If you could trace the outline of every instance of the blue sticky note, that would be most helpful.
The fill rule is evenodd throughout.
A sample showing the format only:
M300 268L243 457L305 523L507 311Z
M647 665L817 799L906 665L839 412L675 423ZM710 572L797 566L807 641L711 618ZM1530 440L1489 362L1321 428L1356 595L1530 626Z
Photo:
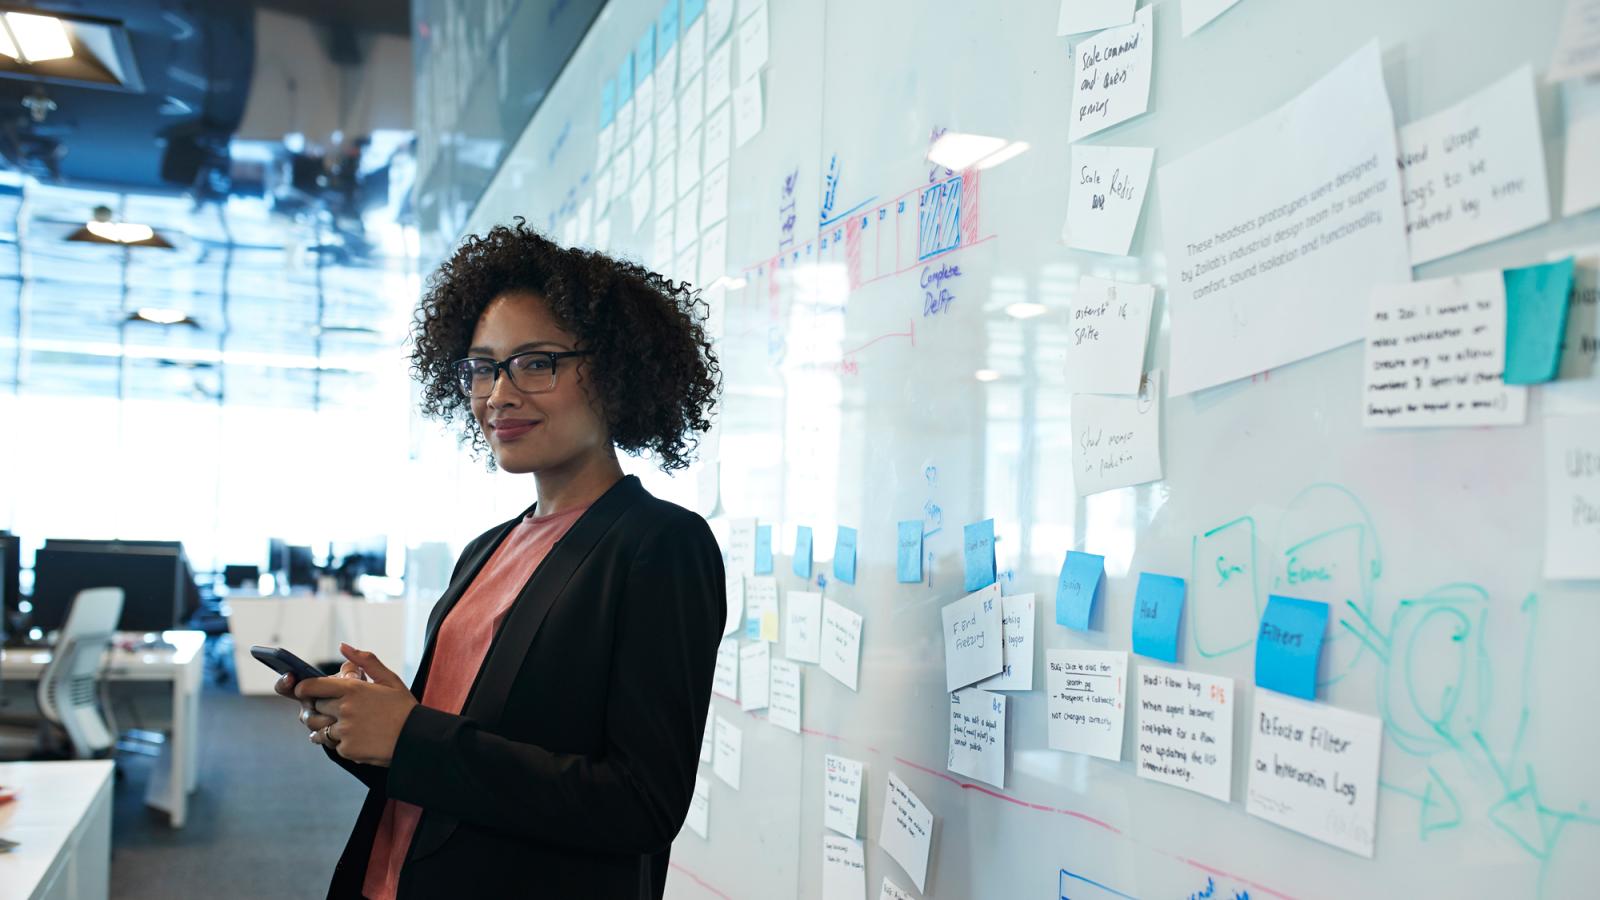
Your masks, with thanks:
M1553 263L1504 270L1503 275L1506 297L1506 353L1503 380L1506 384L1535 384L1554 379L1558 370L1574 276L1574 258L1570 256Z
M1176 663L1180 619L1185 597L1185 581L1178 577L1141 572L1136 592L1132 629L1132 649L1137 654Z
M635 85L641 84L653 71L655 59L655 29L653 25L640 36L637 41L634 53L634 73Z
M619 107L632 97L634 84L633 73L633 58L631 53L625 55L620 65L616 79L617 94L616 101Z
M672 47L676 40L678 33L679 11L680 7L679 0L667 0L662 9L657 19L656 32L657 56L664 55L666 51Z
M614 79L608 79L602 87L601 98L600 123L602 128L613 123L616 111L616 85Z
M993 584L996 578L996 567L994 545L994 523L992 518L964 526L963 544L964 558L964 590L975 591Z
M813 533L810 526L798 526L795 547L792 559L792 572L798 577L809 580L812 574L813 552Z
M683 7L682 22L685 27L693 23L703 13L706 0L683 0Z
M855 584L856 564L857 532L855 528L839 526L837 530L836 545L833 562L834 578L849 584Z
M754 571L756 575L769 575L773 573L774 566L772 548L772 527L768 525L758 525L755 537L755 548Z
M921 519L901 521L898 524L897 550L897 580L901 583L920 583L922 578L923 525Z
M1328 604L1321 602L1273 595L1269 595L1268 604L1261 620L1256 643L1254 680L1257 686L1309 700L1315 699L1315 688L1320 651L1328 619Z
M1080 630L1088 630L1095 602L1101 596L1104 571L1104 559L1102 555L1069 550L1059 575L1056 599L1056 620L1058 624Z

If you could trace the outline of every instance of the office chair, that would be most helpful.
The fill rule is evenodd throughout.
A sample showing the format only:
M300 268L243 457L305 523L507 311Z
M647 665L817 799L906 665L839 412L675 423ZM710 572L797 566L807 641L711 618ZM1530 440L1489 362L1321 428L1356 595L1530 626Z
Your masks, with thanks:
M107 725L99 705L99 681L101 668L111 643L124 601L122 588L106 587L82 590L75 596L49 662L41 675L36 696L39 712L44 720L65 732L73 758L86 759L103 755L115 745L115 736Z

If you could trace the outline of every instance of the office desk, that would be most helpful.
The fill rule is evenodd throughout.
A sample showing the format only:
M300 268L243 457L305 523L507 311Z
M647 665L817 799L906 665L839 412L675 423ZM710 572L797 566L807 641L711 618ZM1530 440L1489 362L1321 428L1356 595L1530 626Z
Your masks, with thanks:
M229 629L233 637L235 666L240 694L271 695L278 675L249 655L250 646L257 644L280 646L311 663L342 659L338 649L339 640L370 651L397 673L405 671L407 605L399 601L371 601L348 595L304 595L283 597L230 596L227 601Z
M18 790L17 800L0 807L0 836L22 844L9 853L0 854L0 900L104 900L109 892L113 763L108 760L0 763L0 785Z
M110 682L170 682L172 686L172 728L161 758L151 776L146 794L146 804L169 813L171 827L180 828L185 824L188 795L195 789L198 769L198 732L199 704L204 662L202 652L205 636L201 631L167 631L162 636L174 648L125 650L113 648L104 674ZM49 649L0 651L0 676L9 681L37 681L51 658Z

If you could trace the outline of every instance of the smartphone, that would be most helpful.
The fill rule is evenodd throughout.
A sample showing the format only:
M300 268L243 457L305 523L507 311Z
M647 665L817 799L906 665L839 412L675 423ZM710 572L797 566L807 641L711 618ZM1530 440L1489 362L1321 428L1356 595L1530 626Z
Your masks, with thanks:
M283 648L261 645L253 645L250 652L253 657L280 674L293 674L297 683L311 678L324 677L325 673Z

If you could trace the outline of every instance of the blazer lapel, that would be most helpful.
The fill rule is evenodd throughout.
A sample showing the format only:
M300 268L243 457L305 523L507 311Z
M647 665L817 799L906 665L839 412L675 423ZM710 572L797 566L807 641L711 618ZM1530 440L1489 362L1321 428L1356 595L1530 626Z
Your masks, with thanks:
M602 495L572 526L536 569L507 614L494 638L464 707L463 713L491 728L497 723L524 659L547 615L578 568L618 518L646 494L637 477L628 475Z
M473 554L464 561L460 577L450 583L430 614L425 633L425 649L411 688L413 694L420 701L424 690L431 663L438 627L504 539L528 511L498 526L491 539L485 540Z

